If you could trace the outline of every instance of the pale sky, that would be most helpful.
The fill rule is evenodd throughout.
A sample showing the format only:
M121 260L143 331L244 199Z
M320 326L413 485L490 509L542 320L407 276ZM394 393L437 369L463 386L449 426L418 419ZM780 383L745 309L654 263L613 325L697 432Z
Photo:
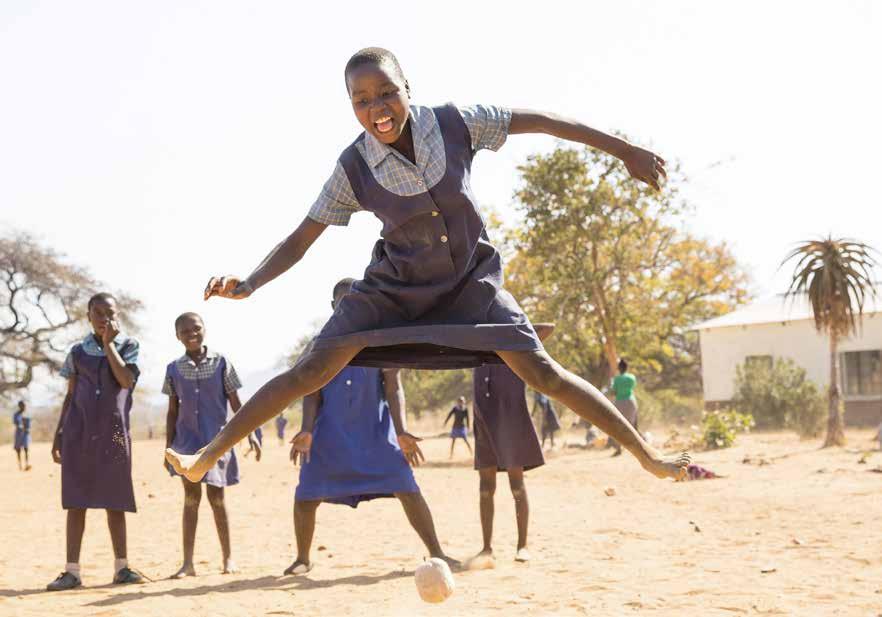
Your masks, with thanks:
M166 363L181 353L172 322L181 311L196 310L206 318L209 345L225 352L254 388L298 337L328 317L332 283L344 276L361 276L380 226L370 214L356 215L348 228L330 228L296 268L244 302L200 300L210 274L248 274L266 252L300 222L333 168L338 155L360 132L345 93L342 69L356 49L377 44L397 53L418 104L483 103L548 110L575 117L597 128L623 131L670 160L679 160L692 179L686 192L696 210L687 227L696 234L730 243L761 295L783 290L787 276L777 265L795 241L827 233L854 237L882 249L880 191L882 17L873 2L568 2L458 1L387 4L345 2L3 1L0 7L0 227L28 230L113 287L125 289L144 299L141 390L158 392ZM512 195L519 181L515 168L531 153L551 149L555 141L541 136L513 136L499 153L482 152L475 161L473 183L480 201L513 218Z

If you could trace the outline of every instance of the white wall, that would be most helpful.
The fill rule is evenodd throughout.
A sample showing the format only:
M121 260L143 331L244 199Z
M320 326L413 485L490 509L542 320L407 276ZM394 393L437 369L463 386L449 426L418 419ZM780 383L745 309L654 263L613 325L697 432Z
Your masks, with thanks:
M746 356L761 355L789 358L806 370L808 378L825 388L829 379L829 344L826 336L821 336L816 332L812 321L804 320L779 324L756 324L700 330L700 339L704 395L705 401L723 401L732 399L736 366L743 363ZM864 316L862 329L859 336L840 342L840 351L850 351L882 349L882 312Z

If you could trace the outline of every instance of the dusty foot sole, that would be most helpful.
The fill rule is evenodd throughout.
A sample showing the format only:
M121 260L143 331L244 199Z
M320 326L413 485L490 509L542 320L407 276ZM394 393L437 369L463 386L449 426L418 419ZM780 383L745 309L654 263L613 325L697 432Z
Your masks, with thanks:
M306 564L299 561L295 561L284 571L284 575L303 575L309 573L314 567L312 563Z
M188 577L196 577L196 572L194 566L184 566L175 573L170 576L169 579L174 580L182 579Z
M472 571L495 569L496 565L495 557L491 554L483 553L479 553L467 561L465 565L466 569Z
M200 458L200 453L190 455L180 454L174 451L170 448L166 448L165 459L179 475L194 483L200 482L205 473L196 469L196 464Z
M525 547L517 550L515 558L515 562L524 563L529 562L531 558L529 551Z

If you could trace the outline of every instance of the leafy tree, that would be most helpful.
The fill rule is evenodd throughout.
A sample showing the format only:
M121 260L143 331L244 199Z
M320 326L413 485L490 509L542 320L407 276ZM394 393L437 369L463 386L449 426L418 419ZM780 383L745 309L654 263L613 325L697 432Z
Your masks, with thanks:
M786 257L783 263L795 261L794 272L787 294L788 298L807 297L812 309L816 330L829 336L830 374L830 383L828 391L828 421L824 447L845 445L845 439L841 393L838 344L841 339L856 332L862 320L863 310L867 297L875 294L873 283L873 269L879 265L873 254L875 250L865 244L850 239L835 239L829 237L802 242Z
M678 195L684 179L675 172L661 193L631 180L620 161L596 150L560 148L549 154L532 156L521 168L523 184L516 195L524 219L522 227L510 230L506 241L508 286L534 321L553 321L558 327L548 346L563 364L595 382L603 382L614 373L619 357L628 357L645 387L670 386L673 376L685 390L700 390L697 338L687 330L692 324L727 312L746 299L746 278L727 246L700 239L679 228L688 208Z
M15 391L27 388L33 382L35 370L41 367L53 371L59 370L71 344L83 335L87 324L87 303L90 295L107 289L85 269L69 263L64 256L41 244L31 235L19 232L0 237L0 396L9 396ZM129 331L137 331L134 320L143 303L129 295L118 292L116 296L121 309L123 323Z

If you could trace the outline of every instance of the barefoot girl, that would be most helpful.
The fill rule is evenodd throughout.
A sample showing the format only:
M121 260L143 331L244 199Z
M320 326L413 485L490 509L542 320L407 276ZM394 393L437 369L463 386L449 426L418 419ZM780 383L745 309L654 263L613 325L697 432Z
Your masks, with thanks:
M527 548L529 505L524 479L525 471L544 465L542 450L527 406L524 382L505 365L488 364L477 368L473 371L474 400L475 468L479 474L480 515L483 538L483 549L468 563L471 569L495 568L492 540L495 504L496 476L498 472L507 471L511 493L514 500L518 535L515 560L526 563L530 558ZM553 324L534 324L539 337L544 340L553 330Z
M93 331L70 350L60 373L69 382L52 447L53 460L61 465L62 507L67 511L66 532L66 563L64 571L46 588L50 591L70 590L82 585L79 560L87 509L105 509L114 555L114 584L141 583L142 577L128 567L125 512L136 512L132 478L131 442L129 421L133 391L139 375L138 363L139 345L136 340L119 334L117 301L109 293L98 293L88 301L88 318Z
M432 108L410 104L410 87L395 56L384 49L370 48L357 52L348 62L343 75L354 113L365 131L341 155L333 173L310 212L294 232L273 249L250 276L211 278L204 294L242 300L292 267L330 224L347 225L353 212L367 210L379 218L384 226L362 280L356 282L315 339L291 369L265 384L202 452L191 456L169 451L169 461L189 478L198 479L234 444L296 400L323 387L347 364L358 364L361 350L389 350L386 366L414 366L412 355L428 349L454 349L473 360L469 367L500 359L530 386L565 405L619 441L647 471L659 477L680 477L689 459L685 455L669 462L644 442L610 402L590 384L564 369L546 353L529 321L512 296L502 288L501 257L489 240L470 187L471 160L479 149L498 149L509 134L542 133L599 148L621 158L632 176L657 188L665 161L652 153L574 121L547 113L487 106L459 108L450 104ZM427 354L424 365L448 360L438 351Z
M453 459L454 446L457 438L462 438L471 455L472 449L468 439L468 429L469 423L468 414L468 410L465 397L460 396L457 403L449 413L444 422L445 427L452 417L453 423L450 435L451 441L449 458Z
M234 367L225 356L204 346L206 330L202 318L196 313L189 312L181 314L175 321L176 336L185 348L185 354L168 365L162 390L169 398L166 426L166 445L179 452L194 453L207 444L226 424L229 406L234 415L242 405L237 392L242 386ZM196 575L193 557L199 507L202 496L201 484L206 484L206 494L211 507L221 546L223 562L222 573L232 573L237 571L232 560L228 513L225 502L224 488L239 483L239 470L235 451L229 450L201 478L194 481L182 477L184 496L183 525L183 565L171 578L179 578Z
M285 570L285 574L304 574L312 569L310 550L315 529L316 511L321 503L336 503L356 508L360 502L383 497L396 497L401 503L408 520L423 542L429 555L457 564L445 556L437 538L431 512L417 485L409 464L417 466L423 456L415 437L406 431L403 389L397 369L346 367L319 391L304 397L302 429L292 440L291 459L296 464L299 458L302 464L294 504L294 520L297 554L295 561ZM335 307L349 292L353 279L343 279L334 288Z

